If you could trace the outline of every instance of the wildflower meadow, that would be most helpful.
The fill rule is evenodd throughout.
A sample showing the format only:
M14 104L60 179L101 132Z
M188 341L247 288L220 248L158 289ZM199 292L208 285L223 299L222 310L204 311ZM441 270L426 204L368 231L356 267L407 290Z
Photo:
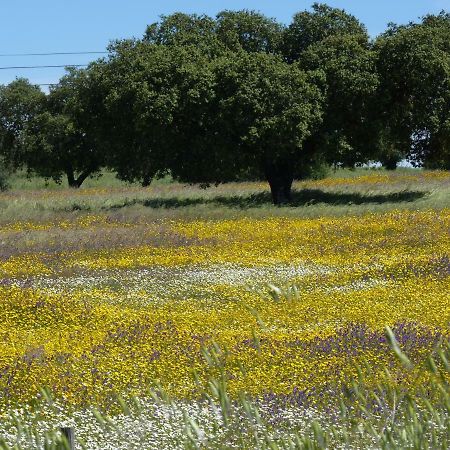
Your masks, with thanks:
M143 198L152 203L152 195L175 195L181 187L170 184L152 188L121 188L118 208L106 203L117 188L107 187L78 190L14 190L0 195L0 202L15 198L18 211L32 202L44 219L37 220L32 211L25 220L3 220L0 229L1 254L0 271L0 435L3 448L63 448L64 440L58 432L62 426L74 427L78 448L402 448L447 448L449 444L448 345L450 313L449 253L450 207L439 195L450 183L446 172L411 173L401 175L365 174L349 178L330 178L301 186L337 196L355 196L364 187L365 204L338 204L319 201L297 208L223 206L210 201L195 217L195 207L182 200L171 206L145 206ZM413 189L409 182L427 190L428 199L400 201L397 197ZM219 199L239 195L238 186L223 186ZM248 183L240 187L257 191L245 195L254 201L262 187ZM190 189L190 201L201 198L202 192ZM85 207L53 209L59 203L67 205L81 204Z

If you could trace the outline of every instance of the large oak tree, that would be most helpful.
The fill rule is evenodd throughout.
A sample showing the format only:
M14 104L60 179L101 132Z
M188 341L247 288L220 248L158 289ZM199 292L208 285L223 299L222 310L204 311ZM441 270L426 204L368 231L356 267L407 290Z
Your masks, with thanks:
M377 57L377 69L381 80L377 95L378 102L377 107L379 122L377 126L383 153L394 158L407 157L417 164L435 168L450 168L450 15L442 12L439 16L425 16L420 24L412 23L405 26L391 25L387 32L378 38L376 43Z

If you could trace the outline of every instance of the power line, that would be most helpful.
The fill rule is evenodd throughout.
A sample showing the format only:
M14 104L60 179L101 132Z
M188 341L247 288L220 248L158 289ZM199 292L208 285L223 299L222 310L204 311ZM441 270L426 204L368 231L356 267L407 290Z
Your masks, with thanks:
M8 57L29 56L43 56L64 55L78 55L99 54L106 54L109 52L103 51L85 51L81 52L59 52L37 53L26 53L4 54L0 54L0 57Z
M11 57L34 56L49 56L72 55L95 55L108 54L108 51L81 51L79 52L54 52L32 53L22 53L0 54L0 57ZM8 70L29 69L52 68L80 67L87 67L89 64L69 64L65 65L41 65L19 66L4 66L0 67L0 70ZM52 86L57 85L57 83L38 83L37 86Z
M55 68L76 67L86 67L89 65L87 64L68 64L64 65L45 65L25 66L8 66L0 67L0 70L17 69L26 69L47 68Z

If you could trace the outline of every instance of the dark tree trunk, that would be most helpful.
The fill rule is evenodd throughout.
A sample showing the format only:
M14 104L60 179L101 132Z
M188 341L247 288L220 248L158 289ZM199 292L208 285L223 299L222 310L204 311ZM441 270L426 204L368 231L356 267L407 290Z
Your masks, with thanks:
M75 177L74 171L71 169L67 169L66 172L69 187L77 189L81 187L82 184L86 179L92 172L88 170L87 170L83 172L76 178Z
M70 168L69 167L66 171L68 183L69 187L73 188L77 188L80 186L77 186L75 176L73 170Z
M386 170L390 170L391 171L396 170L398 161L398 158L392 157L394 158L385 158L382 162L382 164Z
M286 204L292 202L292 192L291 192L293 180L293 169L291 164L287 163L272 162L265 164L265 174L271 190L272 200L275 205Z
M87 171L82 172L78 177L76 181L79 188L86 179L90 176L92 172L89 170L85 170Z
M142 187L146 187L150 186L152 179L152 178L149 174L145 174L143 177L142 184L141 182Z

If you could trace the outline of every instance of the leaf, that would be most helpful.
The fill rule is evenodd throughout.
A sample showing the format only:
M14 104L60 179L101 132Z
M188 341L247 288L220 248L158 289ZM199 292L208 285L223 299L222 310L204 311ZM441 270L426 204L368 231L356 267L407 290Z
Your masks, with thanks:
M390 327L386 326L385 328L386 336L388 340L388 342L391 348L397 357L404 367L410 369L414 368L412 363L405 353L401 350L395 337L395 336Z

